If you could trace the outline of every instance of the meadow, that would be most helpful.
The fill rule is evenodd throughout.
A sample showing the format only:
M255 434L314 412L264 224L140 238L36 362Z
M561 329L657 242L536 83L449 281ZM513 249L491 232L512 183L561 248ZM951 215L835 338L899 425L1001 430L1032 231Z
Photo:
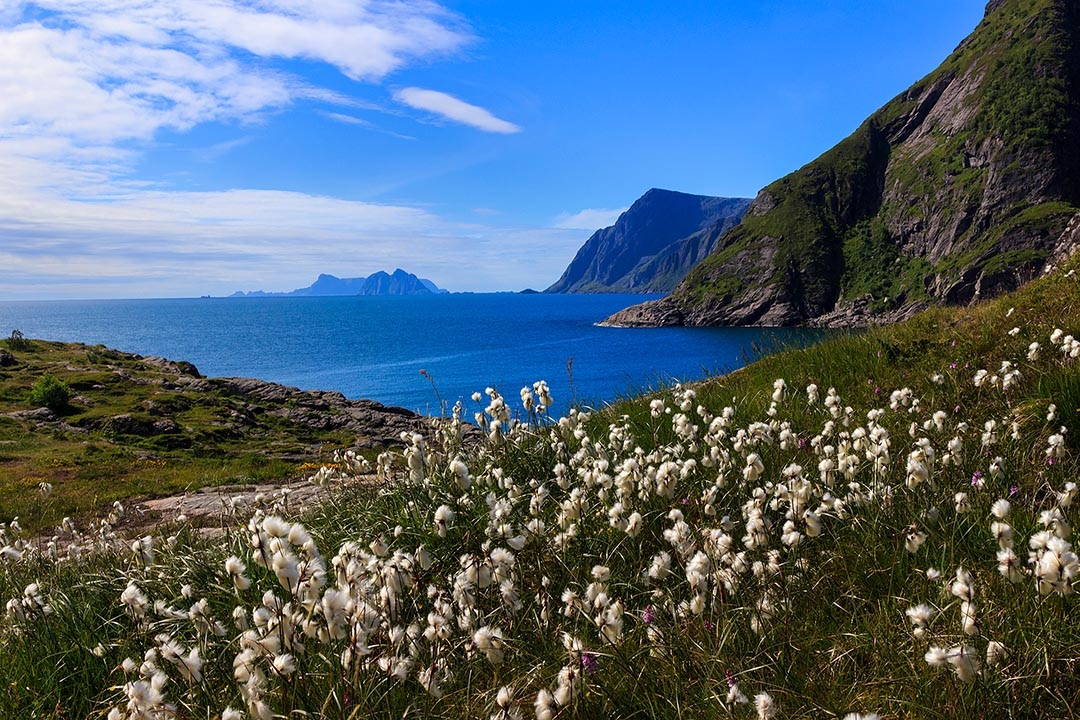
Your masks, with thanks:
M42 542L12 523L0 531L0 677L0 712L10 717L88 718L627 718L991 718L1072 717L1080 704L1080 630L1073 617L1080 561L1071 546L1080 396L1080 285L1072 262L1011 295L970 307L933 309L899 325L846 334L804 349L777 352L729 375L555 418L546 412L554 402L544 381L505 395L490 387L393 451L369 460L343 450L313 477L333 490L329 502L301 516L273 497L260 507L239 507L210 540L181 521L144 537L123 537L121 500L113 515L85 528L67 518ZM483 443L463 440L466 419L484 429Z

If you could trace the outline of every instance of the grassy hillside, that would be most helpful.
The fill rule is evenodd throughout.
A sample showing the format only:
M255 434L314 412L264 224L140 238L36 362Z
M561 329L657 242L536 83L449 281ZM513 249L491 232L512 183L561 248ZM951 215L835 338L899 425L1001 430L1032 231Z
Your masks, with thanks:
M22 338L17 334L0 342L10 360L0 364L0 497L0 524L19 517L25 530L49 529L67 515L86 519L106 516L114 502L179 493L215 485L290 481L304 474L304 464L327 460L332 449L356 442L357 432L301 422L288 413L297 406L296 399L256 398L219 379L204 379L191 364L165 362L107 348ZM50 411L31 394L47 375L68 389L69 399ZM43 499L37 491L42 482L51 485L51 493Z
M464 447L454 426L379 462L385 482L377 488L355 486L339 464L335 500L311 516L288 519L258 511L208 546L181 527L168 537L74 562L42 559L8 533L0 562L0 600L11 599L0 632L0 713L18 707L19 717L646 718L881 718L1069 717L1080 699L1080 628L1073 619L1080 562L1072 550L1080 385L1080 288L1071 265L997 301L969 308L933 310L894 327L843 335L810 348L772 355L734 374L588 413L512 426L504 398L482 396L475 409L491 436L481 447Z

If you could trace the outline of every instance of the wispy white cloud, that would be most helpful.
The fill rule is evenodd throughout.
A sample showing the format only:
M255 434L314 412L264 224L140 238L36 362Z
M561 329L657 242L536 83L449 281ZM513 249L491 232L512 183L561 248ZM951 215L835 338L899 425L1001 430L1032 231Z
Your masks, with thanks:
M519 126L497 117L486 109L466 102L446 93L414 87L408 87L395 92L394 96L396 100L410 107L432 113L446 119L487 132L503 134L512 134L522 131Z
M35 0L23 6L43 10L46 24L73 27L91 37L124 46L173 48L185 54L208 56L223 48L236 49L260 58L308 59L331 64L357 80L376 81L413 59L455 51L472 37L461 18L430 0L263 0L255 4L241 0Z
M39 0L11 4L0 1L0 269L0 298L125 296L138 297L232 292L237 289L287 290L308 284L320 272L358 275L401 265L450 287L457 277L470 289L502 289L529 284L541 285L557 277L580 241L573 233L555 229L539 231L448 222L423 209L272 190L238 190L194 193L168 190L161 180L136 180L133 173L142 152L165 131L185 132L207 122L262 123L293 104L316 103L327 118L379 132L390 132L353 113L361 111L399 112L316 85L287 70L294 60L330 65L360 83L378 83L415 60L455 53L473 40L463 19L430 0ZM441 93L418 96L426 111L493 133L519 129L482 109ZM204 159L228 152L244 142L246 136L201 150Z
M213 162L228 154L235 149L249 143L252 139L251 136L244 136L214 144L194 151L195 155L201 160L205 162Z
M259 122L271 113L301 100L327 102L355 108L376 107L310 83L281 69L280 60L298 60L329 64L356 81L376 82L415 59L454 53L471 41L471 33L459 17L428 0L264 0L256 4L238 0L39 0L18 4L0 15L0 156L43 162L66 169L68 179L76 182L84 171L120 176L136 156L133 151L164 129L183 132L209 121Z
M248 190L220 192L161 192L137 189L94 203L42 195L21 198L17 214L13 199L0 196L0 268L0 300L39 297L154 297L230 293L236 290L289 290L309 284L320 272L357 276L400 266L452 289L493 290L545 286L557 278L582 241L579 232L449 222L420 208L359 202L295 192Z
M590 209L582 210L576 213L562 213L554 220L553 227L564 229L589 229L594 230L608 227L614 224L620 215L629 208L609 209Z
M345 124L362 127L369 130L405 140L415 140L415 137L399 133L385 129L368 120L344 113L323 111L319 113L329 119Z
M322 114L328 118L342 123L367 127L371 127L374 125L370 121L347 114L335 112L323 112Z

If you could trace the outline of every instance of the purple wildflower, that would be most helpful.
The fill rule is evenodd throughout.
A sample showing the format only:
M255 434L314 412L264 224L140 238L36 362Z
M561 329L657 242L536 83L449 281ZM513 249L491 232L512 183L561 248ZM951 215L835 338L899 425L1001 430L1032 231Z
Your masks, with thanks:
M1019 486L1015 484L1013 484L1009 489L1009 495L1012 496L1016 495L1019 491Z
M646 608L643 615L643 621L647 624L653 623L656 619L656 613L653 606L649 604Z
M597 656L594 652L584 651L581 656L581 665L586 674L592 675L599 669L599 661Z

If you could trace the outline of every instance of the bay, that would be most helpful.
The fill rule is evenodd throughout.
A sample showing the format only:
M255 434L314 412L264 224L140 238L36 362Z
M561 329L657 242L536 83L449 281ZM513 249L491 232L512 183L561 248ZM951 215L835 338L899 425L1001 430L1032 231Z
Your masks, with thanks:
M599 327L596 323L619 309L655 296L627 295L560 295L495 293L402 297L299 297L0 302L0 335L17 329L29 338L107 345L118 350L193 362L204 375L254 377L306 389L337 390L352 398L368 398L428 414L440 414L440 399L450 405L460 399L472 411L471 393L495 387L516 407L520 388L542 379L548 382L560 413L574 404L596 406L678 381L690 381L739 368L760 348L809 342L819 335L807 330L746 328L680 328L628 329Z

